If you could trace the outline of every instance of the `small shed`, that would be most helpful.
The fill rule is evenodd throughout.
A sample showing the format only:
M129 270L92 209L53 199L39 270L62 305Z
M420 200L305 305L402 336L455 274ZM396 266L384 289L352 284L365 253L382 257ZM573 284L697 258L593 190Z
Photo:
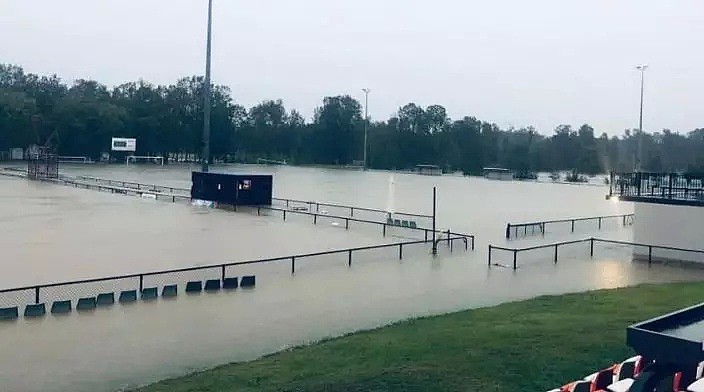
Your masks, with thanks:
M273 179L273 175L218 173L192 172L192 176L191 199L205 200L223 204L250 206L268 206L272 204Z

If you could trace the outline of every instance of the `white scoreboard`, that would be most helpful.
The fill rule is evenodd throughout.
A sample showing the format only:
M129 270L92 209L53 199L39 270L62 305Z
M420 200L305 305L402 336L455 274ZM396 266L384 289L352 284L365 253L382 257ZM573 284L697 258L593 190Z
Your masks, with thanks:
M136 152L136 138L125 138L113 137L111 147L112 151L121 151Z

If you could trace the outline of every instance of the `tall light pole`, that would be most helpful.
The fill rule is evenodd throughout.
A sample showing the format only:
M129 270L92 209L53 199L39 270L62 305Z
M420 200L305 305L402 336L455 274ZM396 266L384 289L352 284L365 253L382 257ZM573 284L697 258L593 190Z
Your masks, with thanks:
M202 172L208 172L208 163L210 155L210 132L211 98L211 51L212 29L212 0L208 0L208 12L207 33L206 56L206 67L204 85L204 120L203 135Z
M639 126L638 145L638 154L636 166L637 171L642 171L643 149L643 111L644 89L644 73L648 66L649 65L643 64L635 67L641 74L640 102Z
M368 128L368 96L371 90L369 88L365 88L361 90L365 93L365 107L364 130L364 140L363 163L363 168L366 169L367 167L367 150Z

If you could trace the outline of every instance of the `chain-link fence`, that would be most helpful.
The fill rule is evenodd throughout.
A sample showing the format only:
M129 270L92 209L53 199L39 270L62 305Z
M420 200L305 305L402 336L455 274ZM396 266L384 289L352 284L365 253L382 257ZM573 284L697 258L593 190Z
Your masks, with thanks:
M283 274L288 273L293 274L333 266L350 267L355 263L400 259L428 252L427 246L432 240L418 240L327 251L256 260L127 275L0 290L0 320L15 319L22 315L26 317L38 317L47 314L65 314L74 311L89 311L97 307L143 300L175 297L184 293L194 293L250 287L254 287L256 275ZM451 252L456 241L467 250L471 240L473 250L474 237L449 232L449 237L437 241L433 249L440 245L446 245Z

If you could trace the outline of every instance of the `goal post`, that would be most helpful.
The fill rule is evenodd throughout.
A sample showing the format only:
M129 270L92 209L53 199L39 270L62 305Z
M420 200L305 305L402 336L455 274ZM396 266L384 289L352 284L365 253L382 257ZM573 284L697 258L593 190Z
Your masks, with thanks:
M157 164L163 166L164 164L164 157L160 156L126 156L126 164L128 167L130 163L148 163Z

